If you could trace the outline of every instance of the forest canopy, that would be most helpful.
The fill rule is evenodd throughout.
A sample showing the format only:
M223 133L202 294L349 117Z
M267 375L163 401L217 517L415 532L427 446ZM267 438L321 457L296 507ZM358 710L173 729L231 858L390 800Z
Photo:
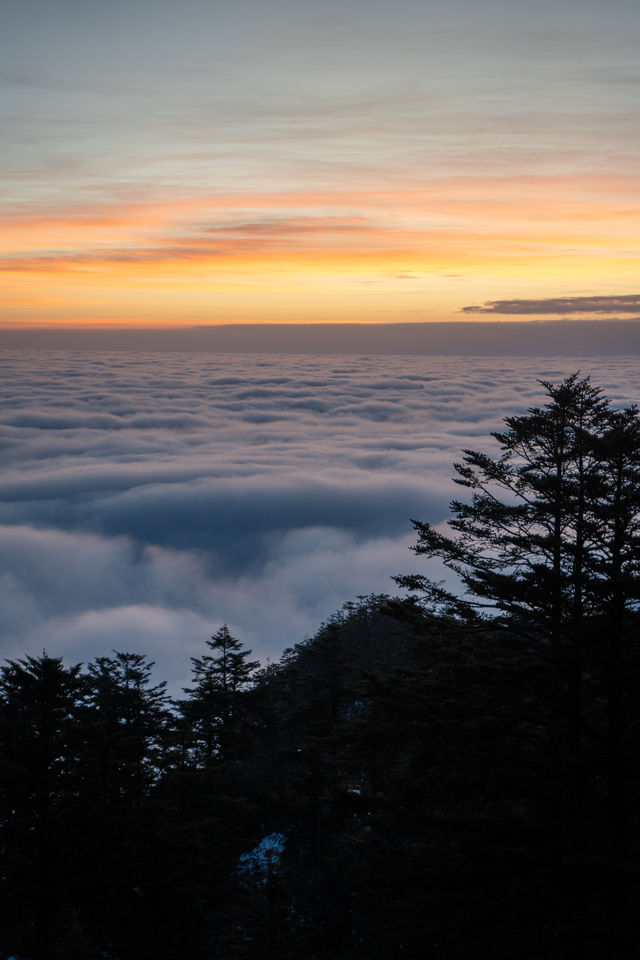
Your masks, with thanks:
M417 557L438 557L460 580L456 590L420 575L397 578L407 595L362 597L348 604L277 662L261 666L223 624L192 662L192 682L172 700L144 654L112 651L83 666L44 653L7 662L0 672L0 957L22 960L124 960L276 958L387 960L394 957L602 958L636 956L639 863L638 822L640 531L640 419L635 406L617 410L589 380L576 374L557 385L542 383L543 405L509 418L494 436L496 454L465 450L454 472L460 491L446 529L415 520Z

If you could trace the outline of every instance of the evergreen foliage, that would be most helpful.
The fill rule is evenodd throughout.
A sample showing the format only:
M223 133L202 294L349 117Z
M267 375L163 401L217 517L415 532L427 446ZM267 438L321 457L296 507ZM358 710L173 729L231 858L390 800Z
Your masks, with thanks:
M183 689L188 698L180 702L180 708L193 733L192 747L196 764L208 767L217 759L223 759L236 746L241 724L241 695L246 689L252 674L259 666L258 661L249 661L251 651L243 649L240 641L233 637L225 623L206 644L211 651L199 658L192 658L194 686Z

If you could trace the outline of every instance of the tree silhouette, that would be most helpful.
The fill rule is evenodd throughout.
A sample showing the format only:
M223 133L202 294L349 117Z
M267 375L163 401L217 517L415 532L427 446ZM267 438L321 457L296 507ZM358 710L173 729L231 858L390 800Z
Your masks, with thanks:
M241 702L242 695L246 690L252 675L259 665L258 661L249 660L252 651L244 649L240 641L233 637L225 623L206 643L211 652L192 660L193 686L183 689L188 696L180 702L180 708L190 723L193 731L196 763L206 766L211 765L214 760L228 757L238 742L242 717Z
M459 576L467 591L461 602L486 613L494 627L519 640L521 665L529 658L538 691L540 729L546 729L550 747L548 774L555 786L550 811L550 842L562 857L595 859L603 865L615 861L617 878L630 871L630 746L626 709L634 694L632 666L639 594L640 454L640 421L636 407L615 411L588 379L574 374L557 386L542 382L549 402L520 416L506 418L506 430L492 434L501 449L497 456L465 449L463 462L455 465L457 483L472 495L469 501L453 500L450 533L443 533L426 523L413 522L418 534L416 554L438 557ZM434 587L420 576L398 578L408 588L434 593ZM624 883L608 879L618 905L625 900ZM613 937L620 926L611 900L609 930ZM606 812L602 810L601 783L606 784ZM604 814L609 828L603 831L595 826ZM564 900L567 913L579 907ZM580 891L580 884L567 884L568 890Z
M111 656L101 656L88 665L82 679L82 698L78 711L78 782L70 833L77 861L73 902L83 907L78 919L85 920L103 944L110 944L125 957L146 957L153 952L153 924L148 923L145 913L154 888L161 879L156 859L158 853L159 815L154 802L154 792L161 775L164 735L169 718L165 682L154 684L152 680L153 664L142 654L114 651ZM113 922L113 916L120 918L116 926Z
M2 926L6 947L37 960L46 960L54 954L56 917L64 906L66 881L70 865L66 861L66 810L76 759L74 724L79 686L79 666L64 669L61 658L49 657L44 651L41 656L8 662L0 671L0 799L2 833L2 859L0 908L2 912Z

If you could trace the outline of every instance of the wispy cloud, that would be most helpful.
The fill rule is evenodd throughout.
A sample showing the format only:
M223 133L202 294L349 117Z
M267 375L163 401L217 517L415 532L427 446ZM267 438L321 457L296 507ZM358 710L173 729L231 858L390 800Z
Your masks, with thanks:
M435 272L443 277L493 275L519 257L519 272L526 276L562 258L567 278L588 268L591 276L627 271L637 255L637 237L628 199L640 193L640 181L634 177L612 179L600 176L585 179L560 177L490 178L454 177L368 190L310 190L130 197L117 190L98 201L94 196L65 207L44 203L7 203L0 227L0 270L16 276L16 287L5 295L3 314L9 318L13 298L20 294L19 274L84 275L97 283L95 297L106 304L119 299L117 314L134 315L141 305L130 287L163 270L163 279L179 285L196 269L212 284L225 265L257 278L276 267L293 278L287 292L298 311L308 310L308 288L296 289L295 277L307 273L351 275L358 283L374 277L422 277ZM528 301L513 300L463 308L470 313L526 312ZM182 305L190 306L184 285Z

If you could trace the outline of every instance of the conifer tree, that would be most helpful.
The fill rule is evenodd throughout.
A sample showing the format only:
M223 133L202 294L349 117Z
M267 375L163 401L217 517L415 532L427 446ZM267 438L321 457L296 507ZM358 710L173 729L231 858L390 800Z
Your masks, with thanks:
M251 650L244 649L241 642L233 637L225 623L206 644L211 652L199 657L192 657L193 686L183 689L188 697L179 703L184 716L191 722L194 731L196 762L207 767L216 759L227 759L231 750L237 742L242 711L240 707L242 695L247 689L252 675L259 665L258 661L250 661Z
M560 645L567 636L567 628L585 613L588 536L590 530L589 495L600 482L602 466L597 454L597 446L609 419L608 403L588 381L573 375L557 387L543 382L550 401L544 408L534 407L525 415L506 418L506 431L491 434L502 449L498 457L466 449L462 463L455 463L455 482L472 493L471 502L452 501L453 518L448 523L455 536L443 534L427 523L413 521L419 537L414 551L419 555L438 556L459 575L475 605L534 623L550 642ZM419 586L419 578L406 578L407 586Z
M153 684L152 665L143 654L115 652L110 656L101 656L88 665L83 681L83 698L78 714L78 771L77 800L70 829L77 856L74 900L83 907L79 917L103 944L111 944L125 957L146 957L145 936L148 942L153 923L148 925L143 911L154 886L160 879L155 862L159 816L154 803L154 790L160 776L164 734L168 718L165 682ZM117 925L113 923L113 916L120 918Z
M448 534L418 521L416 554L438 557L459 576L468 594L460 601L440 590L440 599L483 611L494 628L503 630L506 644L517 638L521 650L512 652L537 706L536 726L551 743L546 775L555 788L550 798L548 842L558 856L615 858L620 874L624 849L629 857L630 828L629 809L631 775L626 708L635 698L631 662L640 593L640 419L635 406L616 411L588 379L574 374L557 386L543 382L548 403L506 420L506 430L492 434L500 449L498 456L465 449L463 462L455 465L457 483L470 493L470 501L453 500ZM565 928L575 932L580 925L576 917L595 896L576 883L566 883ZM398 578L405 586L435 595L439 589L420 576ZM596 828L603 819L599 783L608 783L608 832ZM613 943L620 925L611 913L609 927ZM607 705L605 720L599 720L601 701ZM622 885L616 884L618 903L623 899Z
M44 653L40 656L10 662L0 670L0 825L1 829L0 920L4 938L3 947L36 960L48 960L54 945L54 922L65 895L66 878L69 870L65 817L67 813L75 763L73 725L79 694L79 665L65 669L61 658L51 657Z

